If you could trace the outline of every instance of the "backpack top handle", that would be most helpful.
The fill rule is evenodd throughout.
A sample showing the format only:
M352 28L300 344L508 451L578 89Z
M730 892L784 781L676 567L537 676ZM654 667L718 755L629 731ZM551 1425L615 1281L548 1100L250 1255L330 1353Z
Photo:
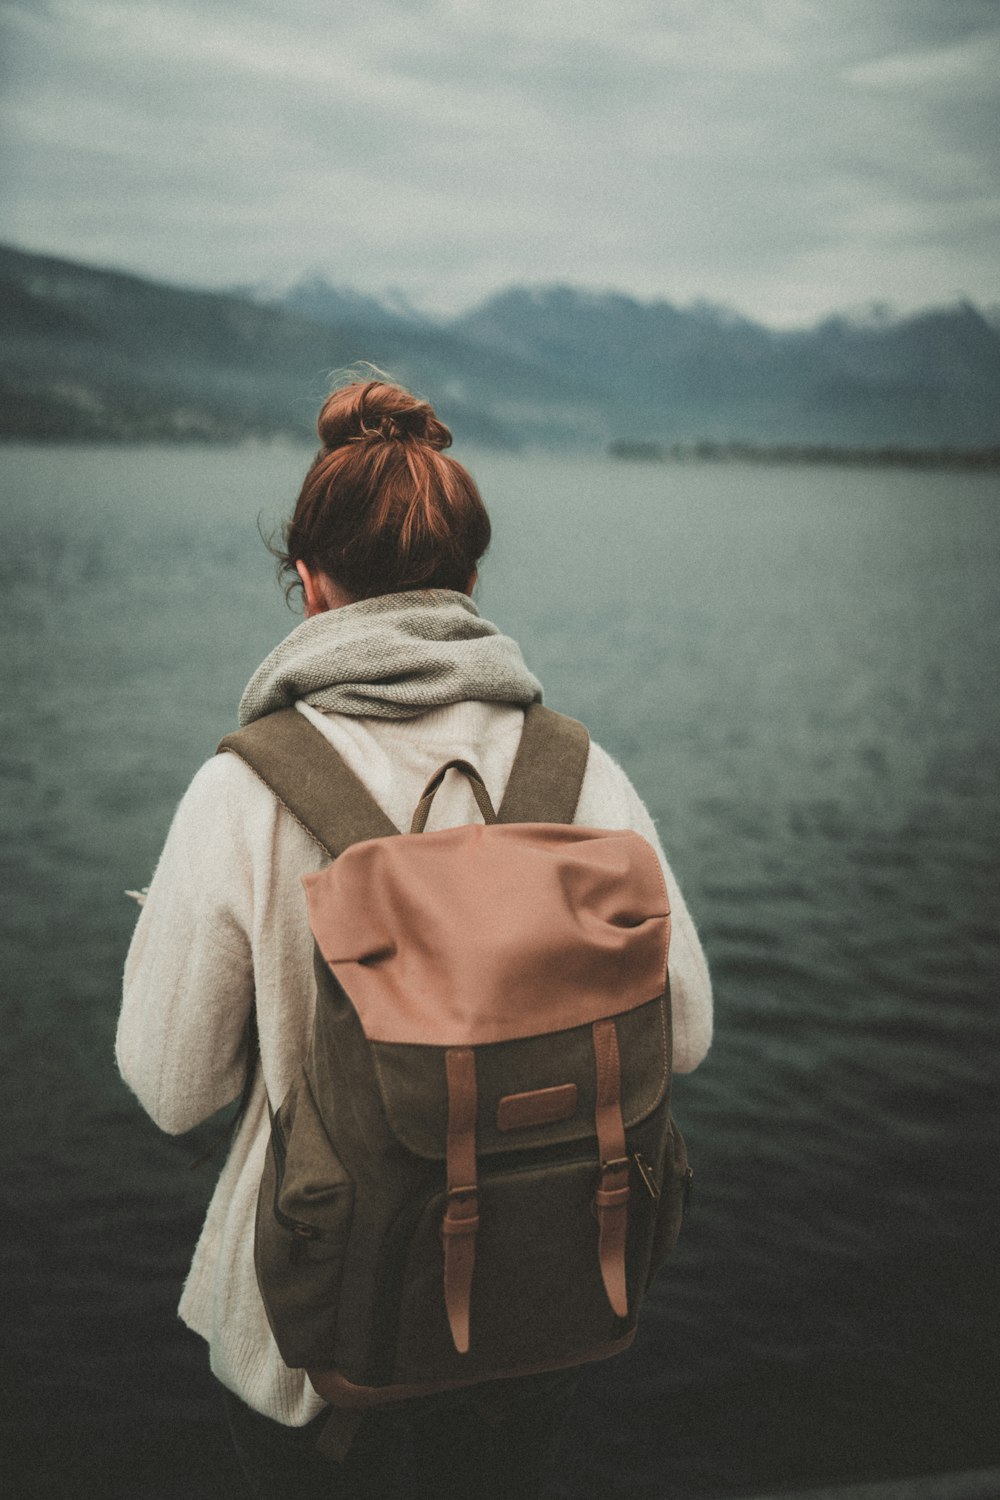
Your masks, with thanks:
M486 824L496 824L498 819L488 792L480 774L469 762L461 759L453 759L442 765L427 784L414 812L409 832L419 833L424 831L434 797L448 771L454 769L462 773L468 780L480 811Z

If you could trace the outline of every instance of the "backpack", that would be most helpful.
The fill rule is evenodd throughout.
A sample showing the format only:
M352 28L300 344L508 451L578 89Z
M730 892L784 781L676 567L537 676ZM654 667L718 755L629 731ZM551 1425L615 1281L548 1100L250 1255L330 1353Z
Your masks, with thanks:
M272 1117L256 1217L255 1260L260 1290L279 1352L335 1407L354 1409L568 1367L616 1354L634 1338L640 1300L678 1234L691 1178L684 1142L670 1115L671 1021L667 967L670 915L662 868L650 844L635 833L572 824L590 746L584 726L537 705L530 706L510 781L497 813L474 766L451 760L429 781L408 834L397 831L329 743L294 708L273 714L224 739L219 748L239 754L333 861L303 881L315 947L317 1010L303 1072ZM423 832L434 794L449 771L468 777L484 822Z

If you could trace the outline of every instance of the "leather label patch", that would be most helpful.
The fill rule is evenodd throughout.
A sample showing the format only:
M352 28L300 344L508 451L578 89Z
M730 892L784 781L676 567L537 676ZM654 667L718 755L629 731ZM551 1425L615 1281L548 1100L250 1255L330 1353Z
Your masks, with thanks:
M505 1131L547 1124L568 1118L575 1113L577 1106L577 1084L569 1083L562 1085L501 1097L498 1104L496 1122L498 1130Z

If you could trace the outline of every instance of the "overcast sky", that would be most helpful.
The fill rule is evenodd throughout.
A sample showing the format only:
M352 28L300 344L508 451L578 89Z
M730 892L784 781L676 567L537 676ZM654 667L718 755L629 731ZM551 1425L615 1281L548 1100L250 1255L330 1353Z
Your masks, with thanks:
M15 0L1 4L0 238L30 248L194 285L284 284L311 270L368 292L396 288L424 309L455 311L508 284L560 281L686 303L702 297L782 326L883 299L904 310L966 296L983 305L1000 302L1000 0L369 0Z

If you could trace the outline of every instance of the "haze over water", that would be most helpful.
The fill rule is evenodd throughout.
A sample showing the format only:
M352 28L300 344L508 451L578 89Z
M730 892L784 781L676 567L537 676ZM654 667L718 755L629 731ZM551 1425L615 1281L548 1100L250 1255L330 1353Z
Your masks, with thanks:
M496 541L482 573L480 608L520 642L552 705L578 716L626 767L651 809L706 946L717 992L717 1041L703 1069L677 1084L675 1104L697 1174L694 1214L649 1304L634 1353L587 1375L554 1496L659 1500L986 1466L1000 1461L991 1394L997 1389L996 896L1000 510L996 476L807 468L622 464L466 454L493 516ZM120 969L135 913L122 890L146 884L178 795L234 719L240 691L258 661L292 626L255 528L258 511L277 522L293 500L309 450L6 449L0 455L8 512L0 597L9 685L0 702L3 854L8 889L2 1077L9 1108L1 1243L18 1451L43 1451L25 1495L236 1495L200 1342L180 1329L173 1311L217 1165L190 1174L186 1165L210 1136L174 1143L156 1133L115 1076L112 1051Z

